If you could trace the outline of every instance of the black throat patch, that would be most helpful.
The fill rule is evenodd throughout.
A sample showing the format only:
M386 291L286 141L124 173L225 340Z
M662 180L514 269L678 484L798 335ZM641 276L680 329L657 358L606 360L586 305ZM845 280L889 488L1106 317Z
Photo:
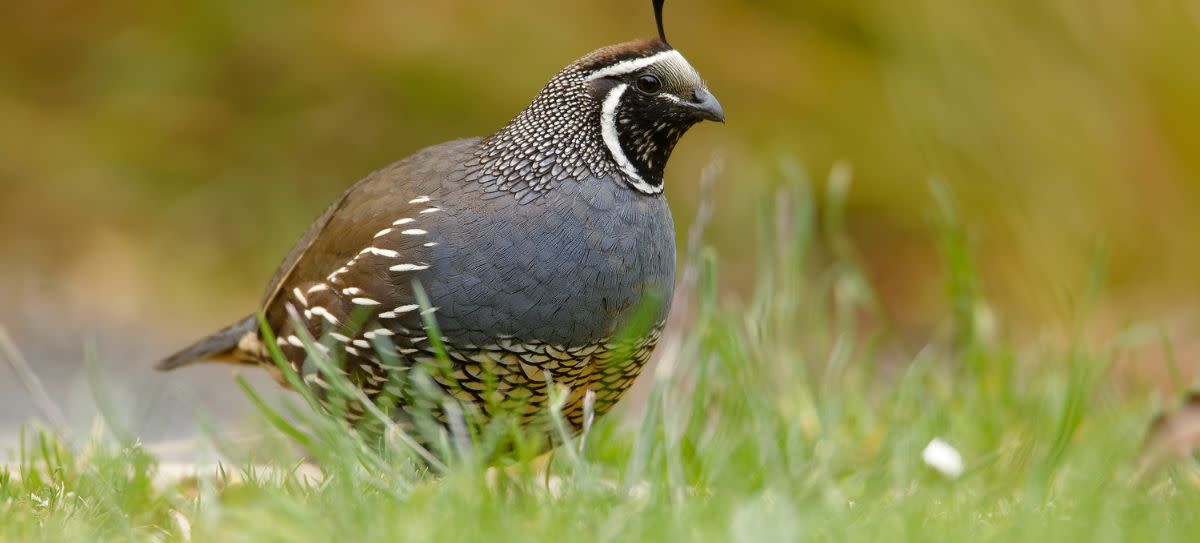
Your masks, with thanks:
M494 134L482 140L473 162L466 166L465 181L483 184L486 197L512 196L522 203L532 202L566 180L579 179L588 174L598 178L613 178L641 192L661 193L663 169L678 138L693 124L693 120L680 118L667 107L629 89L617 112L618 140L641 179L630 179L629 171L620 167L605 142L602 132L602 104L607 92L597 92L588 77L599 69L669 50L670 46L653 38L598 49L566 67L549 82L527 108Z
M627 88L616 111L615 120L618 140L625 157L634 167L644 183L652 187L661 189L665 168L673 150L684 133L697 123L697 119L682 112L677 108L670 107L670 103L660 98L645 95L632 88Z

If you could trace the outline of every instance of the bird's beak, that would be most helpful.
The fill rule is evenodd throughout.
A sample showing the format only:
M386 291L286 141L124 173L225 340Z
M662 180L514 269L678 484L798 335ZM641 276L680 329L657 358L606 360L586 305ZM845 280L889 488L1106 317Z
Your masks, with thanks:
M697 116L704 120L708 120L723 123L725 122L725 114L721 105L714 95L705 88L698 88L694 93L694 101L690 105L694 109Z

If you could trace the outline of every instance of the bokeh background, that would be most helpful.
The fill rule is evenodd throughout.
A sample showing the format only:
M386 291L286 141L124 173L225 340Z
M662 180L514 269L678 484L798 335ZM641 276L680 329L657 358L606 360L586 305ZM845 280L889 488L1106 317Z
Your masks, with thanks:
M490 134L521 108L559 68L596 47L654 33L649 3L643 0L444 0L439 2L222 0L147 2L114 0L103 2L0 2L0 321L78 425L94 414L84 361L93 359L121 407L152 433L190 433L187 410L196 405L218 417L239 413L245 404L224 367L194 369L165 378L147 370L154 359L250 310L276 265L309 222L344 188L367 173L424 146L459 137ZM683 140L669 170L668 192L682 233L696 206L698 172L717 153L727 161L708 238L720 253L724 297L734 301L752 285L757 217L785 179L780 162L800 163L819 189L834 164L847 163L854 171L845 223L858 255L877 286L889 332L918 345L945 324L948 310L937 244L932 178L948 186L968 233L983 291L1004 334L1030 338L1076 331L1076 314L1092 269L1103 269L1105 288L1083 328L1100 337L1144 321L1169 341L1185 369L1200 352L1200 278L1200 69L1200 1L1020 0L998 2L854 0L673 0L667 4L667 35L707 79L729 114L727 126L700 126ZM0 365L0 442L35 411L7 368ZM1161 372L1162 344L1153 340L1119 376L1133 381Z

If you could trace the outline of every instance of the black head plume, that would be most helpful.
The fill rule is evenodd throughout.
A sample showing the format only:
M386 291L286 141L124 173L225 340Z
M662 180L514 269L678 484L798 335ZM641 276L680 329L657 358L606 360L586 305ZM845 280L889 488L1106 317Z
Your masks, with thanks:
M662 14L665 0L652 0L657 26L658 34L660 39L663 43L667 43L664 28Z

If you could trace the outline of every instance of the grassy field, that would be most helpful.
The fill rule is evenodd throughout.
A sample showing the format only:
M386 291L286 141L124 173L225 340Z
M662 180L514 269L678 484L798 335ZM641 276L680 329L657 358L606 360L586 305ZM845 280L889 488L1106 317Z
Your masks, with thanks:
M678 309L690 316L666 339L659 365L642 378L653 383L637 413L610 416L557 450L547 464L520 453L497 468L480 461L477 449L460 445L457 432L433 451L441 461L415 462L413 450L394 438L383 448L367 447L338 421L316 414L301 403L262 410L269 445L252 458L226 444L227 452L247 459L245 466L229 465L225 476L164 480L156 459L133 439L98 439L75 447L46 433L28 432L11 468L0 474L0 542L14 541L632 541L1068 541L1191 540L1200 530L1200 470L1194 460L1139 472L1140 449L1150 419L1175 400L1115 390L1106 370L1123 348L1155 336L1132 329L1106 342L1014 345L1004 335L975 281L969 241L947 192L935 184L928 202L938 228L948 303L943 331L921 345L898 345L877 322L879 309L839 223L849 172L836 169L819 201L794 169L784 168L785 186L759 223L756 293L740 305L718 299L716 255L709 250L691 251L685 274L695 280ZM960 452L965 470L927 465L921 452L936 438ZM296 469L295 454L263 452L292 449L303 443L324 474L319 483ZM1100 267L1078 290L1080 327L1104 276ZM264 476L245 467L271 462L280 470Z

